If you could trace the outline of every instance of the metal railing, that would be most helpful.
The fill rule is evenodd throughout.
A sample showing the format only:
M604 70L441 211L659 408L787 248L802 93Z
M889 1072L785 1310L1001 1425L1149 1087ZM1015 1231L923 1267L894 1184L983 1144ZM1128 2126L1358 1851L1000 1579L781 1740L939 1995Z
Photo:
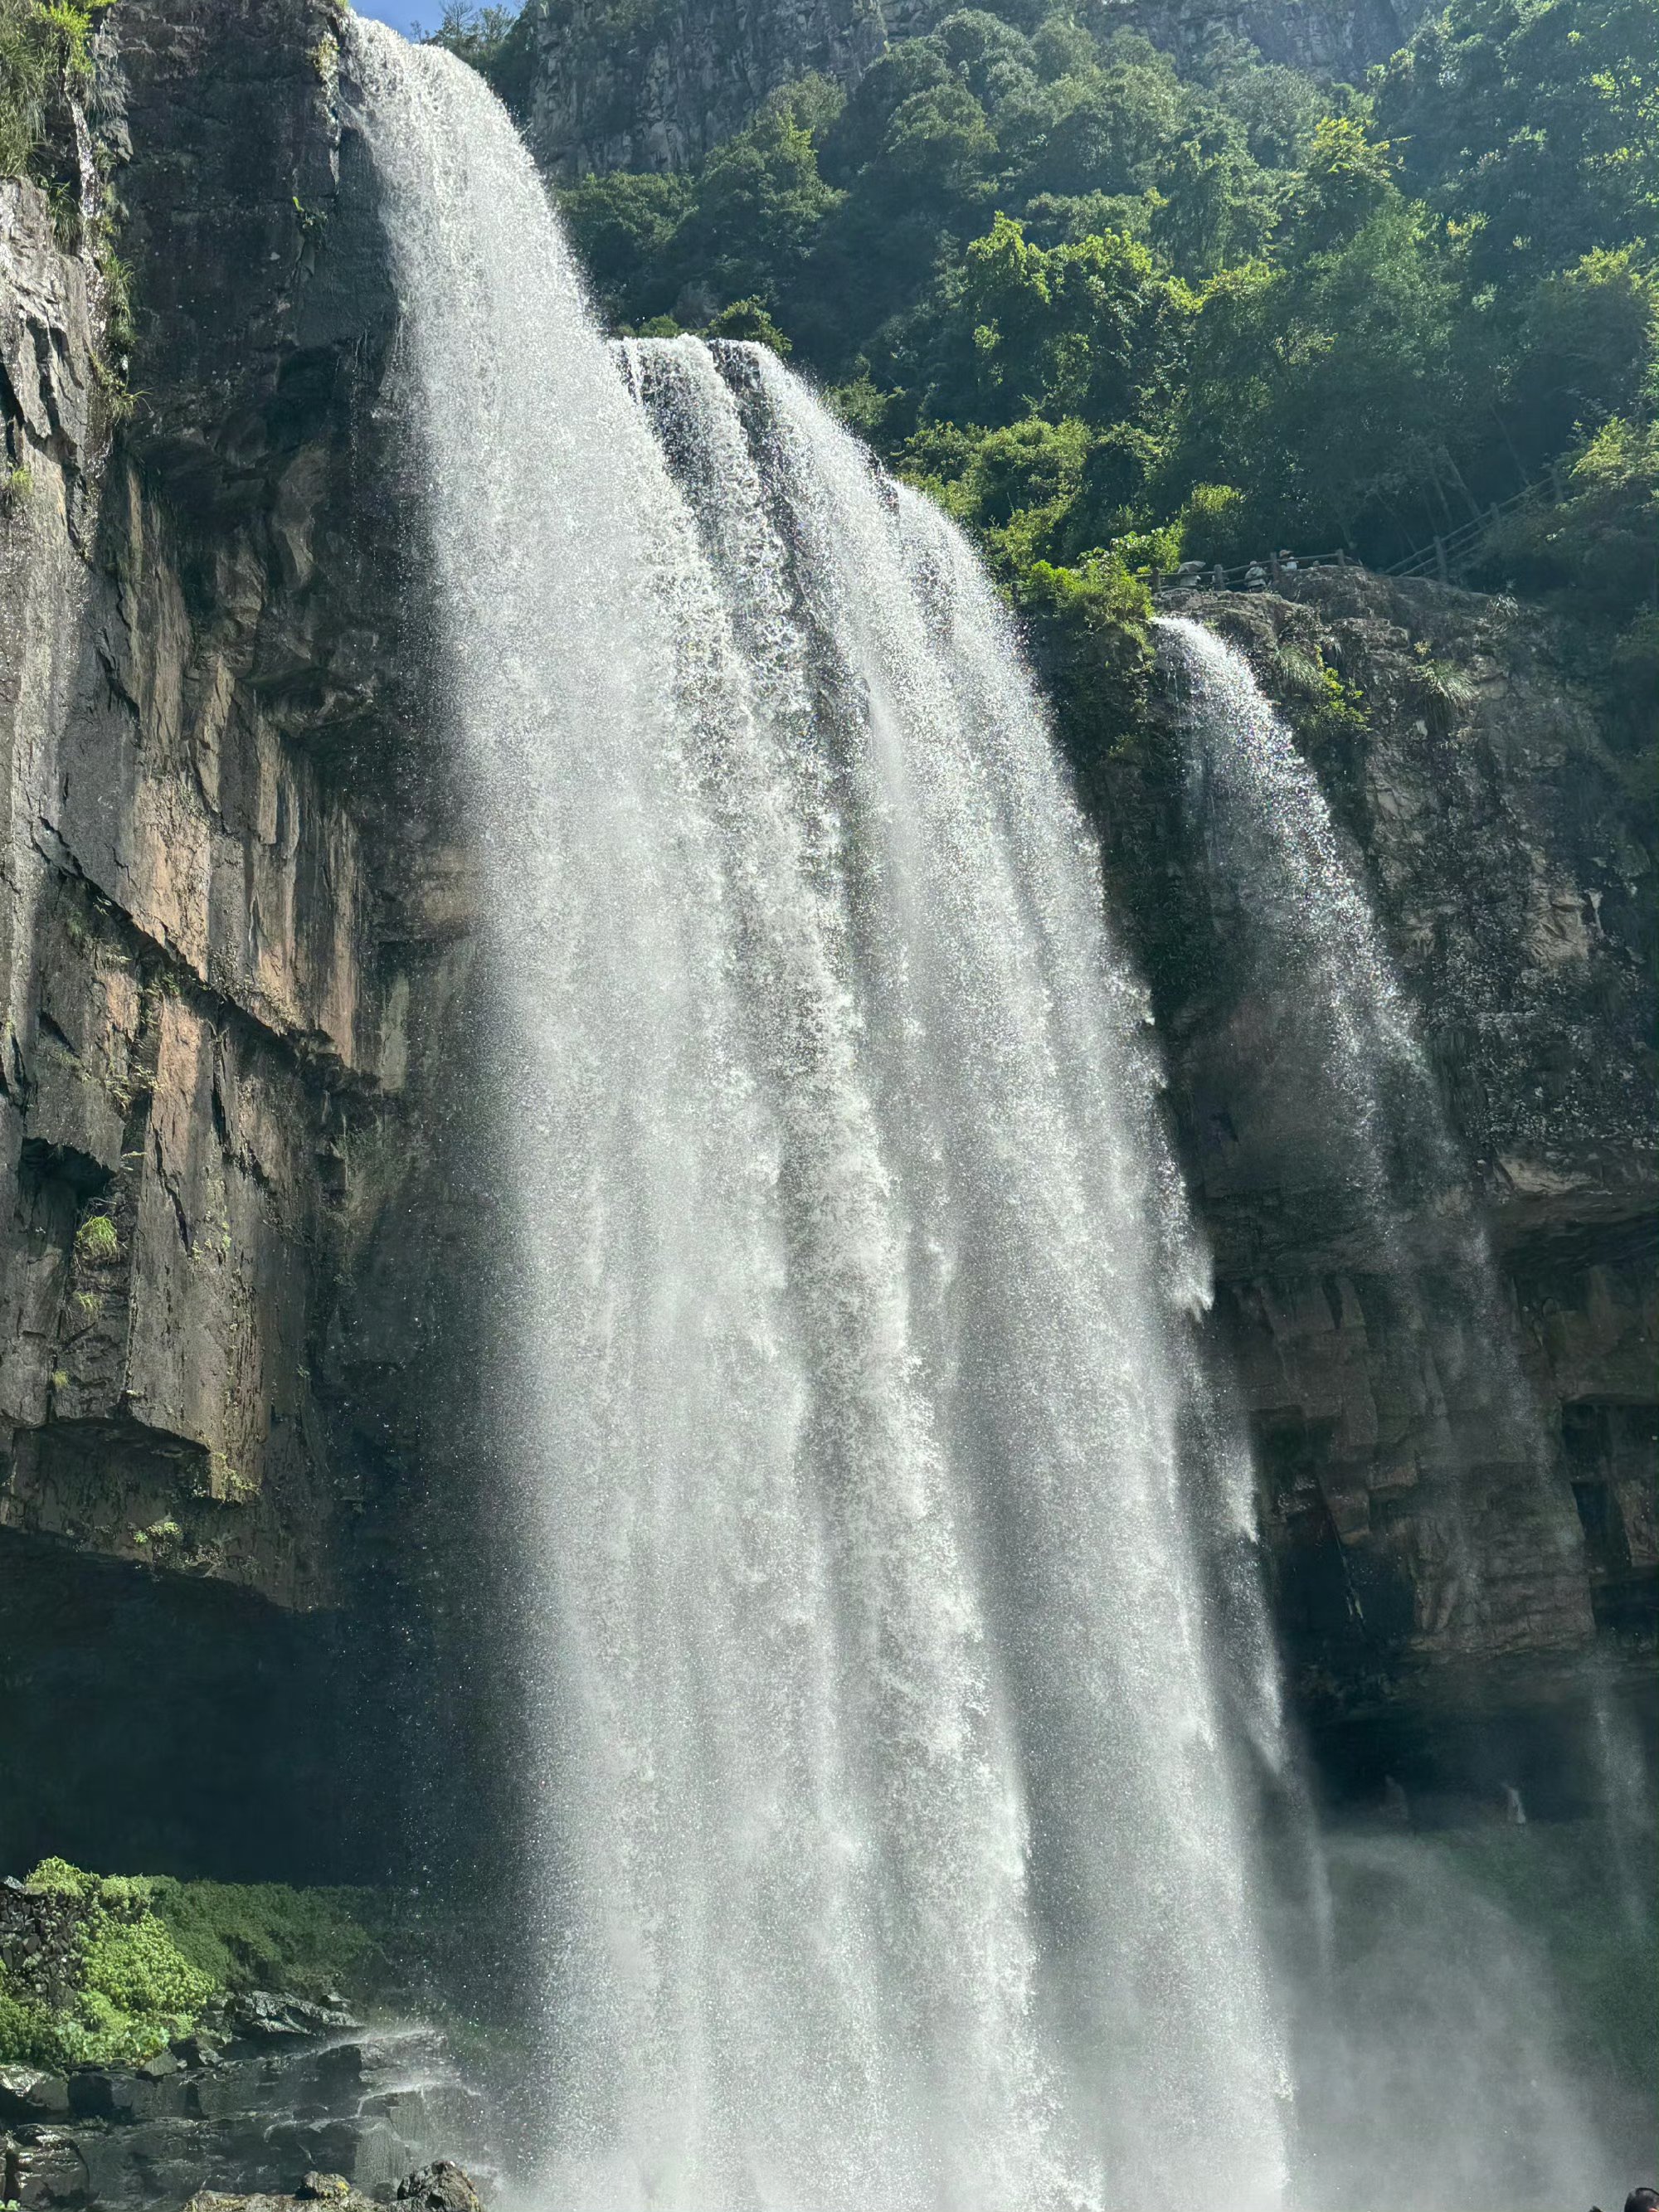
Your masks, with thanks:
M1377 572L1389 578L1401 580L1432 576L1449 583L1470 561L1492 528L1505 517L1546 496L1559 502L1565 495L1560 470L1556 465L1504 501L1491 504L1465 523ZM1183 590L1279 591L1288 578L1315 568L1364 567L1356 556L1340 550L1333 553L1283 558L1276 555L1236 565L1186 563L1175 572L1152 572L1150 586L1155 596Z
M1150 581L1154 596L1177 590L1276 591L1297 574L1318 568L1362 567L1354 556L1340 549L1334 552L1305 556L1297 554L1282 559L1279 555L1235 565L1187 563L1174 572L1152 572Z
M1502 519L1547 495L1559 501L1563 494L1559 471L1553 467L1504 501L1493 503L1455 530L1435 538L1426 547L1392 564L1382 572L1388 577L1402 580L1434 574L1442 582L1449 581L1454 573L1467 565L1488 532Z

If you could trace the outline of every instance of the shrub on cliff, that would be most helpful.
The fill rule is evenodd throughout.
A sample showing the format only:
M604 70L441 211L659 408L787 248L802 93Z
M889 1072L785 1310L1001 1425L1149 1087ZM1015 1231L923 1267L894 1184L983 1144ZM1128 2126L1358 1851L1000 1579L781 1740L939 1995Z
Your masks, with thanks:
M50 2068L141 2062L188 2030L216 1990L213 1979L189 1961L151 1905L155 1885L138 1877L101 1877L50 1858L36 1867L24 1887L40 1904L45 1937L37 1950L0 1970L0 2058Z
M25 173L41 140L48 105L57 89L82 88L90 78L88 44L93 10L75 0L0 0L0 175Z

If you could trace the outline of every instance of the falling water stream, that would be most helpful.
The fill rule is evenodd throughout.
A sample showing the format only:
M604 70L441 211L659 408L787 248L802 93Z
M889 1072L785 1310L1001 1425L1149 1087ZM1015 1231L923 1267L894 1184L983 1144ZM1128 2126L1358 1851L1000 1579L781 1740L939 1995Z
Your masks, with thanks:
M1243 2212L1285 2201L1295 2129L1251 1777L1281 1758L1270 1646L1252 1573L1249 1461L1206 1392L1196 1346L1209 1276L1162 1128L1146 998L1104 930L1099 866L1003 610L953 526L872 461L768 353L685 340L605 345L529 156L482 80L447 56L358 21L353 50L403 309L400 375L419 462L440 620L438 708L459 758L496 980L490 1083L520 1210L503 1436L514 1473L532 1816L522 1844L545 1986L532 2202L550 2212L1146 2212L1224 2193Z
M562 1936L549 1996L549 2201L586 2208L1040 2207L1169 2200L1224 2171L1241 2204L1272 2202L1282 2179L1279 2063L1250 1900L1250 1844L1230 1773L1182 1437L1204 1268L1158 1127L1144 996L1103 934L1097 862L999 605L956 533L921 500L882 483L862 452L768 356L684 343L619 362L596 334L544 190L502 112L470 70L361 26L359 54L400 292L445 630L446 709L463 757L507 994L500 1041L519 1187L536 1193L518 1314L523 1522L550 1809L532 1852Z

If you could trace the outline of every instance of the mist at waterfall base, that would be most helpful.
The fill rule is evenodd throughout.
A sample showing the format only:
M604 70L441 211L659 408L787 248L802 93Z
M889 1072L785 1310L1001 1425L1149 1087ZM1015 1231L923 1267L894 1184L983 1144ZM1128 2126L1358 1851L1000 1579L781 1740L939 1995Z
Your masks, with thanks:
M1340 2096L1296 2080L1312 1986L1340 1990L1353 1948L1300 1816L1255 1573L1250 1463L1206 1380L1197 1341L1207 1272L1164 1135L1145 996L1105 934L1098 865L1000 604L953 528L871 461L770 356L690 341L606 347L528 156L482 81L453 59L359 22L351 43L404 308L401 366L441 624L436 661L481 873L496 1012L487 1085L519 1212L499 1451L509 1471L522 1716L524 1937L542 1988L521 2188L549 2212L993 2212L1172 2205L1217 2192L1250 2212L1363 2168L1368 2204L1461 2208L1502 2172L1505 2203L1569 2201L1613 2179L1594 2160L1552 2040L1549 1991L1500 1913L1449 1992L1444 1923L1407 1881L1423 1967L1408 1992L1368 1979ZM1393 1864L1359 1885L1392 1939L1405 1936ZM1316 1870L1291 1914L1280 1865Z

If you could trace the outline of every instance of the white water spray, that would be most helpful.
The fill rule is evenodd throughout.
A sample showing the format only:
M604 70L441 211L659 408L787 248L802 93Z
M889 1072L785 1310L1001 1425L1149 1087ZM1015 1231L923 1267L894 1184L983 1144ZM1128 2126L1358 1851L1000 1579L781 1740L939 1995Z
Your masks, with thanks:
M1392 1984L1357 1951L1354 1995L1306 2066L1310 2111L1294 2130L1257 1910L1263 1892L1234 1744L1280 1759L1268 1642L1243 1552L1253 1535L1248 1461L1202 1390L1191 1343L1206 1277L1159 1127L1143 998L1103 934L1097 866L1001 610L957 536L926 503L892 486L769 356L684 341L610 351L596 334L539 182L503 114L471 71L361 22L353 40L404 312L402 362L441 611L440 700L462 768L497 993L488 1064L519 1219L499 1458L514 1468L531 1827L520 1844L544 1990L532 2197L551 2212L1116 2212L1224 2193L1243 2212L1334 2195L1417 2210L1468 2203L1510 2146L1517 2188L1554 2202L1589 2154L1556 2072L1546 1988L1495 1936L1437 1984L1450 1930L1473 1924L1455 1887L1430 1911L1419 1867L1358 1852ZM1519 2050L1534 2093L1504 2098L1501 2064ZM1522 2011L1528 2036L1479 2034Z

